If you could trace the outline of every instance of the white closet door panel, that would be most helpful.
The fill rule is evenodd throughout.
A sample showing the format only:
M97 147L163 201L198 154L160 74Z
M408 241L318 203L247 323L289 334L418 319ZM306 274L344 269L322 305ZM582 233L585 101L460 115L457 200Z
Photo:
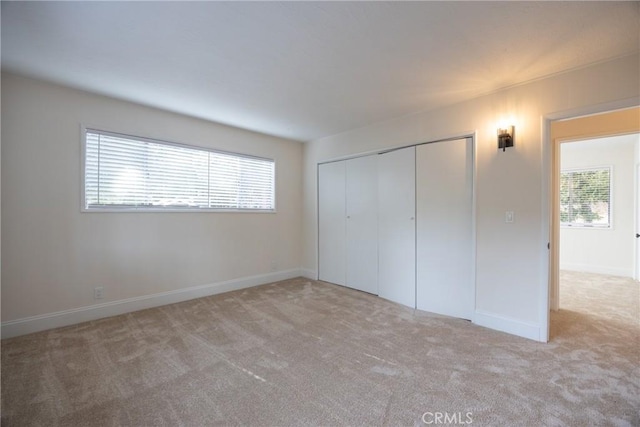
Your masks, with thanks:
M345 199L346 193L345 182L346 174L345 161L318 165L318 210L319 232L319 279L325 281L342 285L346 285L346 204Z
M472 192L473 154L471 138L420 145L416 150L416 163L417 255L417 308L423 310L471 320L474 307L474 283L472 275Z
M377 208L377 155L351 159L346 162L346 210L347 214L346 229L346 252L347 256L346 279L346 286L374 294L378 294L378 263Z
M378 208L379 222L378 229L379 243L378 290L381 297L415 308L415 260L415 240L416 236L415 221L415 147L410 147L383 154L378 156Z

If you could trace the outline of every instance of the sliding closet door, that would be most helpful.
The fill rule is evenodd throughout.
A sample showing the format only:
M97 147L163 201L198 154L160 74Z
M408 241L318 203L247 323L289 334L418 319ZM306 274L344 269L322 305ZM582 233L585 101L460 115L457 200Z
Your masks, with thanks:
M346 201L345 186L346 170L344 161L318 165L318 210L319 232L319 279L325 281L342 285L346 285Z
M378 273L377 198L377 155L349 159L346 163L346 210L347 214L346 227L346 257L347 261L346 274L346 286L374 294L378 294Z
M417 225L417 308L423 310L470 320L474 309L474 283L472 275L473 256L472 217L473 151L471 138L452 141L446 141L421 145L416 148L416 164L417 184L416 191Z
M411 307L415 308L415 260L415 241L416 235L415 222L415 147L410 147L378 155L378 207L379 223L378 227L379 237L379 296Z

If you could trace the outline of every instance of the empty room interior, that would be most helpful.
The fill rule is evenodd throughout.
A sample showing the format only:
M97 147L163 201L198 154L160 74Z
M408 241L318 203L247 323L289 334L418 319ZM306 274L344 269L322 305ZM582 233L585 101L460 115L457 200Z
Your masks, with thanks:
M640 426L640 1L548 2L1 2L0 280L1 316L1 423L8 426L405 425Z

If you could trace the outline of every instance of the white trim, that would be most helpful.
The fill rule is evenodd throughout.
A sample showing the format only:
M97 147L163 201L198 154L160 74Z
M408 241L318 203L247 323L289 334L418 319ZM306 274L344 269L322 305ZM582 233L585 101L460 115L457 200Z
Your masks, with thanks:
M315 217L315 222L316 228L315 232L316 242L315 240L316 246L316 267L315 276L317 280L320 280L319 276L320 264L320 218L319 220L320 212L319 213L320 205L320 170L319 168L321 163L317 163L315 167L316 180L315 191L315 200L316 202L314 211Z
M541 330L541 325L527 322L479 310L475 310L474 324L503 332L542 342L547 342L546 331Z
M301 269L300 271L300 275L305 278L312 280L318 280L318 273L316 270L308 269Z
M87 129L84 124L80 124L80 150L81 154L80 161L80 174L81 172L80 181L80 212L84 212L86 205L86 193L85 189L86 167L86 133Z
M136 297L89 306L76 308L4 322L1 325L1 333L2 339L18 336L49 329L72 325L80 323L165 305L251 287L293 278L301 276L302 270L298 269L291 269L259 275L229 280L211 284L197 286L154 294Z
M556 145L550 143L550 120L542 115L540 119L542 145L541 150L541 167L542 171L541 180L541 225L540 229L541 235L539 248L541 252L540 263L540 279L538 293L538 319L540 319L540 341L548 343L550 324L550 309L555 301L552 292L553 272L552 255L554 251L554 237L552 211L553 184L552 180L554 167L552 161L556 156L551 152Z
M640 157L640 138L636 143L636 151L635 155L636 161L634 165L634 218L635 232L636 234L640 233L640 162L637 161ZM634 244L634 278L636 281L640 281L640 239L636 236Z
M477 144L477 129L470 138L472 139L472 191L472 233L471 244L472 248L471 253L471 275L473 290L473 305L471 313L471 321L475 323L475 316L477 305L477 209L478 167Z

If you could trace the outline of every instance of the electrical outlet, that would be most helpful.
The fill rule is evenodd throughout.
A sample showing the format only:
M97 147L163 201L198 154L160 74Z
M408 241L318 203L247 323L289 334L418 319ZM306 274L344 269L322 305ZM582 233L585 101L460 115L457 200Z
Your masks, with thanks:
M273 260L275 261L271 261L271 271L274 272L278 270L278 265L277 261Z
M104 291L103 287L97 287L95 288L94 289L94 299L103 299L103 291Z

